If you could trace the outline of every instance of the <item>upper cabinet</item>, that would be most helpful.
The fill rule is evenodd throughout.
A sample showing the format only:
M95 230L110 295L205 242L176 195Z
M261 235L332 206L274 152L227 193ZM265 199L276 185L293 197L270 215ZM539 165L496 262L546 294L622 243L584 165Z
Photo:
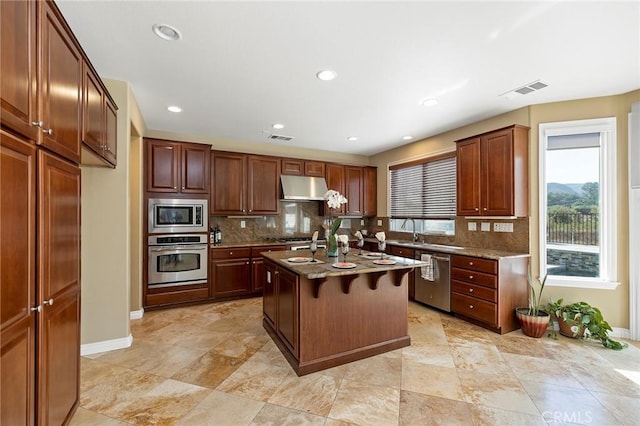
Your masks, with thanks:
M462 216L512 216L523 217L528 215L528 127L516 125L457 141L457 215Z
M349 166L337 164L327 163L326 167L325 177L328 189L336 190L345 196L348 201L341 209L333 213L338 215L353 216L363 216L368 217L375 216L377 211L377 169L373 167Z
M1 107L0 121L3 127L11 130L77 164L81 159L81 144L84 136L88 136L86 144L100 143L105 146L104 138L107 118L103 105L102 114L98 110L99 104L98 99L102 100L109 96L100 79L94 74L87 79L86 69L91 68L78 43L54 3L50 1L0 1L2 24L0 28L1 49L4 60L0 61L1 73L0 101ZM111 165L115 165L115 149L110 155ZM112 111L116 110L115 104L111 101ZM101 141L96 143L97 136L102 136ZM90 105L84 105L85 99Z
M363 216L363 168L356 166L345 166L345 196L348 201L346 205L346 215L353 216Z
M368 217L373 217L377 215L377 168L375 167L368 166L363 168L363 216Z
M301 176L324 177L325 175L325 162L294 159L282 159L281 173L284 175L297 175Z
M185 195L196 194L209 195L210 145L177 142L145 138L146 154L146 187L148 192L181 194Z
M345 166L340 164L327 163L325 169L325 178L328 189L337 191L341 194L348 198L345 192L345 180L346 182L345 173ZM336 215L345 215L347 210L346 206L342 205L339 209L336 209L333 213ZM326 203L323 203L323 206L326 206Z
M211 214L218 215L268 215L280 213L279 193L281 166L281 159L276 157L243 154L230 152L212 151L211 156L211 184L212 188L210 206Z

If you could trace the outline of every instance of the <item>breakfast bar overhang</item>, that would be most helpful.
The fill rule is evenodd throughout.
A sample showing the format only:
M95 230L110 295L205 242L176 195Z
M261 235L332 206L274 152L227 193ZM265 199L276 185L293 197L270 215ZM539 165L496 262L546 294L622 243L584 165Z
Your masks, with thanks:
M414 268L425 264L417 260L387 255L382 262L379 254L367 256L347 255L346 266L336 258L318 257L319 262L312 263L295 256L309 256L310 252L300 251L262 252L265 267L263 307L263 326L299 376L333 367L410 345L410 338L408 334L408 276Z

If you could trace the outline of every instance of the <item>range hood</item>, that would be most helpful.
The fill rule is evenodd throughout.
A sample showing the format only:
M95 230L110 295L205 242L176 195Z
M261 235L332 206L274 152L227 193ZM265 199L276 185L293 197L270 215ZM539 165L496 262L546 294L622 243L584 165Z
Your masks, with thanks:
M298 201L313 201L317 200L322 201L324 200L324 196L327 191L327 187L325 179L320 177L299 176L291 175L281 175L281 180L283 199L285 200Z

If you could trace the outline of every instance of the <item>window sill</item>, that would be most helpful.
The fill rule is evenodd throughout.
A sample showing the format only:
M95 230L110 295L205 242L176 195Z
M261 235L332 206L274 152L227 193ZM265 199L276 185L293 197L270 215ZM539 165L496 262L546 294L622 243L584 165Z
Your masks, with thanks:
M545 285L551 287L565 287L576 288L591 289L614 290L620 285L621 282L582 277L571 277L553 276L549 275L545 284Z

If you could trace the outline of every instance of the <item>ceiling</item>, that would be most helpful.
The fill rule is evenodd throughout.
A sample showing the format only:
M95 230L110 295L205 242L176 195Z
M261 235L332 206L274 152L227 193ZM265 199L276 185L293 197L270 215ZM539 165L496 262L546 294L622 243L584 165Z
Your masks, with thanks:
M56 1L100 76L129 82L149 130L259 143L370 155L407 143L404 136L418 140L527 105L624 93L640 88L640 1L552 2L436 2L298 1L294 2L140 1ZM179 41L165 41L152 33L152 24L169 24L183 35ZM525 95L500 96L539 79L549 86ZM329 82L316 79L316 73L325 69L335 70L337 78ZM288 142L267 139L270 134L294 137ZM428 108L420 103L434 97L439 104ZM167 111L169 104L182 107L181 114ZM272 129L274 123L284 124L281 130Z

